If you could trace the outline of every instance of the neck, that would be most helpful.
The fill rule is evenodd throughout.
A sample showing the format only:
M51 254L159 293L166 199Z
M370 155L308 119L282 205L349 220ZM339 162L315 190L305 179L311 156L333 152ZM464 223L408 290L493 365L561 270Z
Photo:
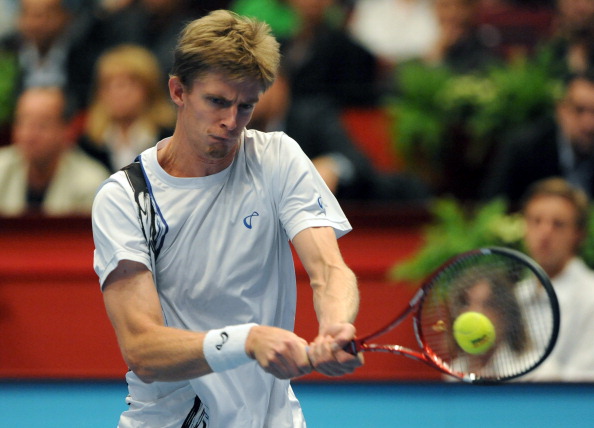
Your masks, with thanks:
M222 171L231 165L238 149L238 145L232 148L225 156L218 158L211 157L180 143L174 134L166 146L157 152L157 159L162 168L170 175L177 177L203 177L213 175Z
M57 168L59 158L50 160L46 160L41 162L31 162L28 171L28 187L34 190L40 191L47 188L53 177Z

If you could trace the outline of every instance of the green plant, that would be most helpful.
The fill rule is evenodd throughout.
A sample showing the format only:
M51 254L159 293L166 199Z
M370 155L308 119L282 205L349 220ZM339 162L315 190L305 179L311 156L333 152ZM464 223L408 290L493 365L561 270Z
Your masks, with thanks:
M409 259L394 266L389 273L389 277L394 280L402 280L416 282L421 280L448 259L462 252L477 248L494 245L520 249L523 230L523 220L518 214L507 214L508 207L506 202L498 199L472 209L467 208L455 199L451 198L436 199L431 208L434 221L424 229L423 234L424 246L414 255Z
M588 232L585 239L581 249L581 255L586 263L590 268L594 269L594 208L590 209L590 214L587 228Z
M9 121L14 107L14 94L17 79L18 69L18 64L15 55L11 53L0 51L0 125Z
M394 118L392 131L396 148L411 169L432 168L439 174L444 168L442 159L444 151L456 146L456 140L463 136L466 140L465 153L460 153L471 162L478 162L486 156L492 144L500 140L505 132L551 111L559 85L557 81L549 76L546 70L531 61L520 61L492 67L480 74L458 74L445 67L430 67L418 62L405 63L400 66L396 78L399 94L388 101L388 108Z
M424 246L410 258L393 266L389 272L390 279L417 283L423 279L448 259L462 252L486 246L502 246L523 251L524 220L519 213L509 213L507 203L503 200L499 199L471 208L466 207L454 198L443 198L435 201L431 207L433 220L423 231ZM594 207L590 212L587 236L581 249L580 255L589 267L594 268Z

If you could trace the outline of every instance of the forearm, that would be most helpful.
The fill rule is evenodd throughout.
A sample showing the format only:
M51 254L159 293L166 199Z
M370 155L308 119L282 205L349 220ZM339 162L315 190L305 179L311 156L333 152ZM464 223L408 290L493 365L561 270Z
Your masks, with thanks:
M136 373L141 379L147 382L158 381L176 381L198 377L213 372L204 357L203 344L205 333L188 331L162 326L155 327L126 339L121 340L121 347L123 356L130 369Z
M322 279L312 279L312 283L314 304L320 328L320 333L324 331L327 326L339 323L353 323L358 312L359 302L359 296L356 277L352 271L345 265L327 266Z

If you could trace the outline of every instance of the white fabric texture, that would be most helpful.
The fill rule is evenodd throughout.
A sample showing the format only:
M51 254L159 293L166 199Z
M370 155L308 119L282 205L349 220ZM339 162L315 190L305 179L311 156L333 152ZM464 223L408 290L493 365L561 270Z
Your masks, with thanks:
M296 306L296 280L289 240L305 228L330 225L340 237L351 229L338 203L297 143L283 133L267 133L245 130L239 150L231 166L218 174L196 178L178 178L168 175L158 164L156 151L168 143L168 138L142 154L142 160L166 231L163 248L157 260L155 276L166 325L196 331L204 331L229 325L251 323L293 329ZM190 381L193 390L209 410L209 428L228 427L304 427L303 415L288 381L277 379L263 371L254 360L235 369L207 375ZM124 259L141 262L151 269L151 259L140 228L130 186L123 172L118 172L107 181L98 193L93 210L93 228L95 243L95 269L102 284L109 273ZM179 404L173 397L188 386L188 382L143 384L132 372L127 375L131 397L131 409L123 414L120 427L138 426L150 415ZM186 415L174 413L179 416L178 427Z

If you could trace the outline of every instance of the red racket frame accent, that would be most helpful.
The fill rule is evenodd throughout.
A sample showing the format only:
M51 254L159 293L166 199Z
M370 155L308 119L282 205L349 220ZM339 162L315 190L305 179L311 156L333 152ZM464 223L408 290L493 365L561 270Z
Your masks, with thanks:
M559 308L557 299L549 279L545 272L533 261L525 255L517 251L499 247L481 248L465 252L448 260L439 267L426 279L421 287L415 294L405 309L391 321L383 327L368 335L354 340L344 349L353 354L360 352L386 352L405 356L417 360L466 382L475 383L492 383L496 381L477 380L475 375L458 372L449 369L435 353L424 342L420 326L421 309L423 301L428 291L432 286L435 278L450 266L473 255L498 253L507 255L523 261L527 265L542 279L543 285L549 295L553 311L556 318L551 341L542 358L533 368L539 365L548 355L556 342L559 326ZM413 323L415 334L420 350L416 351L400 345L367 343L371 340L391 330L401 323L411 312L414 312Z

